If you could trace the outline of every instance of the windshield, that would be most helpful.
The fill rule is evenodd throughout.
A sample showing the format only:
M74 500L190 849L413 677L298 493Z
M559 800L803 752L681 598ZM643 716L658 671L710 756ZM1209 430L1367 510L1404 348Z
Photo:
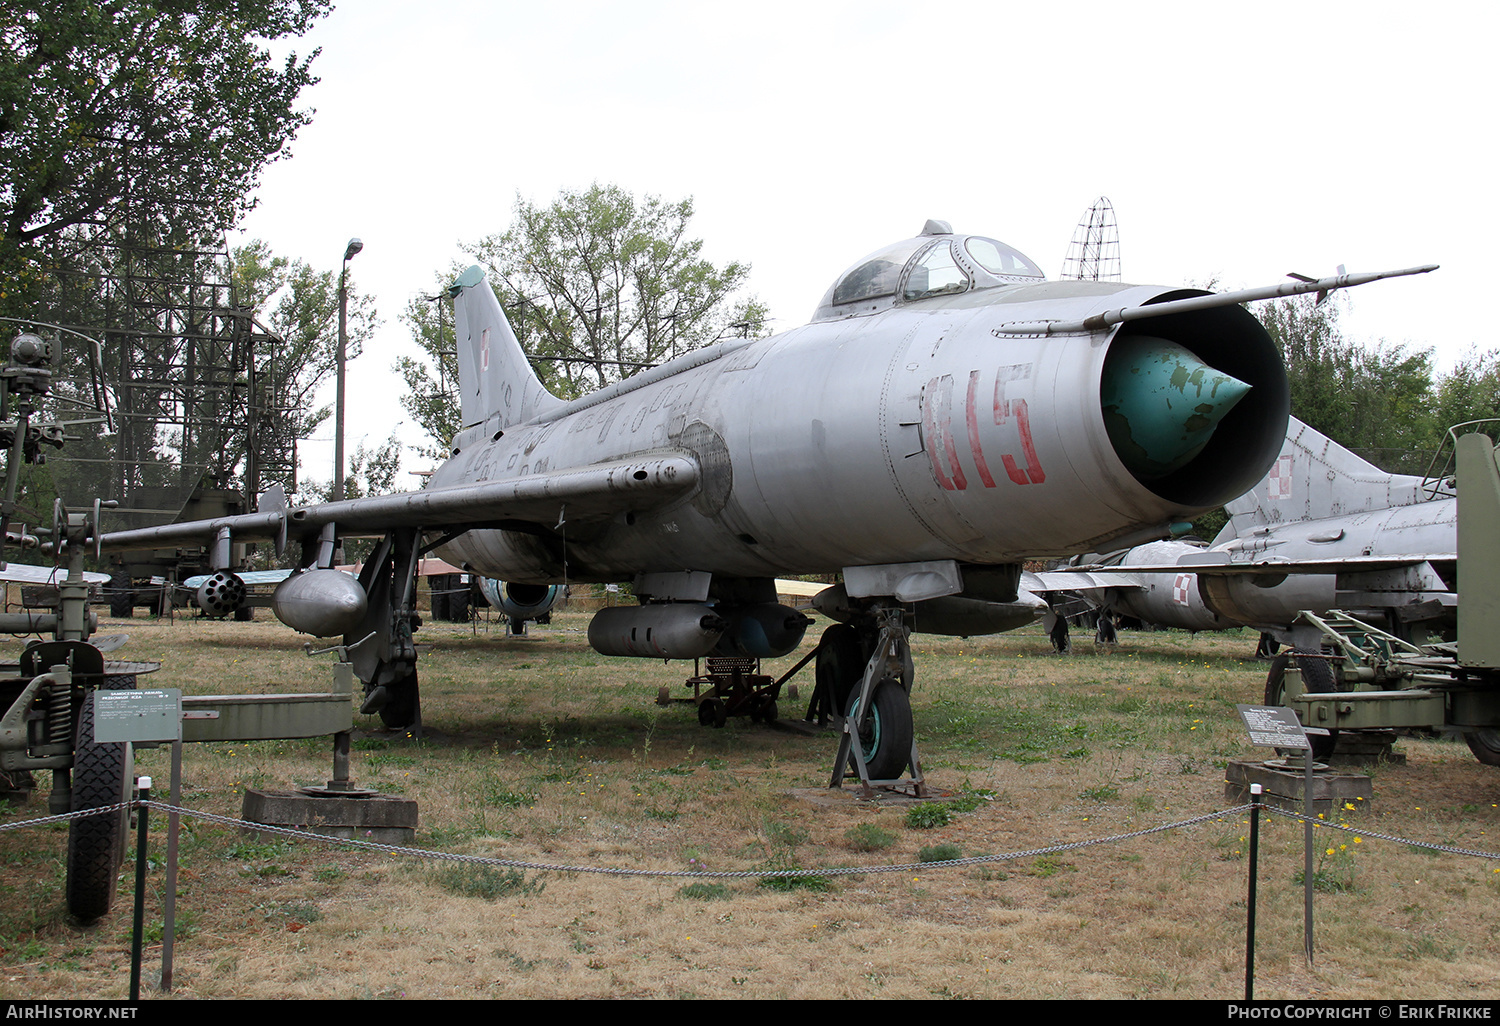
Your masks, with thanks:
M914 251L930 240L920 238L904 240L877 252L847 272L834 288L832 301L835 306L896 294L902 269Z
M1044 273L1026 257L1015 249L995 240L976 236L966 239L965 247L970 257L986 270L995 275L1044 278Z

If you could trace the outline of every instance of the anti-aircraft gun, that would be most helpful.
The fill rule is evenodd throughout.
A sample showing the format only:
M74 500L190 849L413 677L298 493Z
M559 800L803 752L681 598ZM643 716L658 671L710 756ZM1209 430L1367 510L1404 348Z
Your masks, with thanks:
M10 341L7 364L0 371L0 444L7 453L3 497L0 501L0 568L6 578L56 585L50 612L0 613L0 630L10 634L51 636L27 643L18 661L0 663L0 786L23 795L33 784L32 773L51 771L50 813L109 810L70 821L67 855L66 899L69 911L79 919L91 920L108 912L124 851L134 779L132 748L127 744L94 741L92 691L134 688L137 675L158 669L155 663L125 663L106 659L103 648L89 642L98 620L88 609L88 582L82 569L86 555L95 548L100 510L108 505L96 499L91 510L72 511L56 500L49 528L20 526L17 497L22 465L44 463L46 448L60 449L66 440L64 422L44 418L43 402L51 387L53 344L26 330ZM53 567L6 564L7 549L35 549L54 558Z
M1420 645L1410 643L1338 610L1319 615L1303 611L1294 630L1295 654L1274 660L1266 686L1265 704L1293 707L1305 725L1329 731L1313 738L1316 756L1332 755L1340 732L1397 730L1411 733L1461 735L1480 762L1500 766L1500 634L1494 627L1500 620L1500 450L1492 439L1481 433L1456 434L1465 424L1450 430L1458 482L1458 612L1456 641Z

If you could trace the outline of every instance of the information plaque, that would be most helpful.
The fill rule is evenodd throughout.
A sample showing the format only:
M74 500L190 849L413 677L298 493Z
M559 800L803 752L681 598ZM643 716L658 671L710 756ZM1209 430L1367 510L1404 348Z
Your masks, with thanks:
M93 693L94 707L94 733L96 742L157 742L174 741L179 737L181 714L181 689L157 689L153 690L97 690Z

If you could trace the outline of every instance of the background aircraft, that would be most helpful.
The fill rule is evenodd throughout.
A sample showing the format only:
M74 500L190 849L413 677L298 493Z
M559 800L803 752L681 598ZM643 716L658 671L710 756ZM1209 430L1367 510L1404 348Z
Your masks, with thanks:
M1295 644L1293 624L1300 610L1343 609L1368 622L1386 624L1393 634L1452 630L1456 613L1456 500L1450 483L1386 473L1292 417L1283 449L1263 481L1225 506L1231 518L1211 545L1185 541L1156 541L1105 557L1081 556L1079 562L1103 564L1103 569L1064 570L1041 574L1044 593L1073 592L1104 611L1159 625L1196 631L1254 626L1284 644Z
M464 429L452 440L452 454L421 491L285 509L273 501L253 514L107 534L101 544L113 549L209 540L215 566L227 569L232 539L301 543L304 570L279 586L278 615L297 630L342 631L367 694L364 707L393 725L420 724L412 595L416 562L429 551L473 573L524 584L631 580L640 605L602 609L590 623L589 642L601 653L658 658L784 655L798 645L808 620L775 600L775 576L841 571L851 619L820 659L819 676L854 694L848 707L881 770L900 772L912 747L905 641L907 604L950 597L1010 605L1018 600L1022 560L1166 537L1183 521L1243 493L1274 463L1287 430L1286 372L1270 339L1242 302L1342 287L1431 267L1226 293L1102 282L1047 282L1032 260L1000 242L929 222L921 234L872 252L836 279L808 325L774 337L717 342L568 403L550 394L534 374L481 271L473 267L453 285ZM357 581L327 569L338 534L381 537ZM942 630L941 616L927 616L925 630Z

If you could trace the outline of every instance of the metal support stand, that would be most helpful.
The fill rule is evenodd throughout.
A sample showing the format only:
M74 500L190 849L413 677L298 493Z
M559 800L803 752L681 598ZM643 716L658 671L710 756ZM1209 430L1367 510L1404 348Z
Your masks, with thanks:
M130 1001L139 1001L142 944L143 936L144 896L147 864L149 807L142 803L138 815L138 839L136 861L130 988ZM152 782L151 777L141 777L139 781L139 794L143 803L149 801L149 792Z

